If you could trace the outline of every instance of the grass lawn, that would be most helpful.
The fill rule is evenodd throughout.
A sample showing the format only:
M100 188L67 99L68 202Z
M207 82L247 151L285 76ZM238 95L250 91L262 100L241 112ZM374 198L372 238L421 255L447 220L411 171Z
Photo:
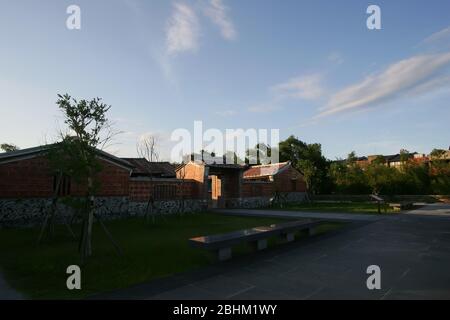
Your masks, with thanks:
M205 250L191 248L186 241L189 237L219 233L280 222L281 219L225 216L208 213L159 218L155 224L146 224L142 218L108 221L106 225L124 252L124 257L119 257L99 225L95 224L93 234L93 257L81 269L82 289L69 291L66 287L66 268L73 264L79 265L80 261L76 241L70 237L64 227L57 227L55 238L51 242L36 246L39 229L0 229L0 266L10 285L22 292L28 297L37 299L54 298L82 298L97 293L130 286L157 278L201 267L216 262L215 255ZM233 255L247 253L251 250L249 246L240 246L233 251ZM333 223L320 226L320 232L325 232L341 226ZM273 238L268 244L273 244Z
M312 203L303 203L291 204L282 208L282 210L297 211L329 212L350 213L373 214L378 214L378 205L373 203L357 202L348 203L338 202L314 202ZM393 209L388 207L386 212L389 214L394 213ZM381 210L382 214L384 214L384 209L382 205Z

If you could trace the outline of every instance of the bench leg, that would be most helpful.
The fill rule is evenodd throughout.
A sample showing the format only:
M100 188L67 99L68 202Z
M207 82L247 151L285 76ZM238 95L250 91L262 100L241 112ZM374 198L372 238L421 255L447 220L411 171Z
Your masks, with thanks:
M287 242L291 242L295 240L295 233L291 232L292 233L287 233L283 235L285 241Z
M232 252L230 247L226 248L220 248L218 251L218 259L221 261L223 261L231 259L232 256Z
M267 248L267 239L261 239L257 240L253 242L254 246L255 249L259 251L259 250L263 250Z

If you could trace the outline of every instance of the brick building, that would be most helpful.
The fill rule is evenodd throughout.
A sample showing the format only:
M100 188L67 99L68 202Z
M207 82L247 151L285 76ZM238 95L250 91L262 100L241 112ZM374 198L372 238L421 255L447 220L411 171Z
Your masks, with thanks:
M255 166L249 166L234 164L218 164L214 163L210 164L202 161L191 161L186 164L178 167L176 170L178 179L190 179L198 182L198 194L207 200L209 208L256 207L267 206L275 195L282 195L286 201L300 201L304 199L306 187L303 177L299 171L292 167L291 163L287 162L267 165Z
M175 166L167 162L150 162L143 158L121 158L132 164L133 169L130 175L129 190L130 201L146 202L152 199L155 201L163 200L196 199L200 199L200 194L198 193L196 181L188 178L182 179L177 179L175 170Z
M305 186L302 175L292 167L289 162L264 166L249 167L245 165L231 164L221 164L190 161L186 164L175 166L167 162L150 162L141 158L119 158L97 149L97 155L102 167L98 175L99 188L95 198L95 209L99 215L110 217L121 217L143 214L151 202L153 212L172 213L183 211L194 212L209 208L258 207L268 205L273 197L278 194L283 194L288 201L302 200L305 192ZM0 226L15 225L34 225L43 219L51 206L53 196L57 187L57 174L50 169L47 153L55 145L47 145L38 147L0 154ZM85 187L78 185L71 177L65 176L61 182L58 196L83 197L86 193ZM60 211L70 215L71 210L60 202Z
M244 172L243 177L247 183L252 182L272 182L274 192L306 192L306 185L304 181L303 176L298 170L294 168L290 162L284 162L282 163L253 166Z
M197 182L197 187L196 192L199 197L205 199L209 208L220 208L229 207L232 203L240 200L241 196L242 176L246 167L238 164L219 164L213 163L209 164L202 161L191 161L187 163L179 166L176 169L177 178L191 180Z
M57 174L50 169L46 154L53 146L53 144L6 153L0 154L0 198L15 198L52 197L55 191ZM98 175L98 180L101 181L97 195L101 197L115 197L128 196L129 188L129 176L133 168L131 164L108 153L98 150L97 154L102 168ZM61 195L84 196L86 193L84 186L77 185L70 177L64 177L62 182Z
M272 197L277 196L281 198L285 201L302 201L306 194L306 184L302 175L298 170L294 168L290 162L285 162L281 163L271 164L265 165L253 166L246 170L243 175L242 197L247 200L244 202L248 203L250 198L257 202L268 203ZM250 207L250 204L245 205Z
M109 218L143 214L150 197L154 205L155 211L171 213L180 211L179 201L183 201L183 211L196 211L201 209L201 203L196 192L196 182L187 180L181 181L176 178L173 166L168 163L150 163L143 159L122 159L97 149L97 154L101 167L96 180L99 184L95 199L95 209L98 214ZM51 170L47 156L48 152L55 145L47 145L38 147L0 154L0 226L35 225L41 221L49 210L57 187L57 180L59 175ZM76 183L70 176L64 176L61 182L58 195L60 198L68 196L75 198L80 198L86 195L85 187ZM61 201L57 204L62 215L69 216L73 210L65 205Z

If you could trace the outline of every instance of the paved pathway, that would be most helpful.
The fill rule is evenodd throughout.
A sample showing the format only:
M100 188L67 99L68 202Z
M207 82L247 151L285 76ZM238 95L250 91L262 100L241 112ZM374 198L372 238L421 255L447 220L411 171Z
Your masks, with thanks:
M437 210L437 206L423 207L422 213L439 210L439 216L431 216L416 214L403 214L369 221L365 219L354 223L340 231L281 246L275 248L204 268L196 272L179 275L99 296L101 298L168 299L358 299L450 299L450 218L450 205ZM366 268L374 264L381 267L381 290L368 290L366 286ZM295 213L303 217L305 213Z
M315 218L328 220L345 221L376 221L381 219L387 216L380 215L364 214L342 213L337 213L329 212L331 213L321 212L305 212L301 211L273 210L251 209L221 209L215 211L227 215L252 216L263 216L281 218Z
M0 272L0 300L17 300L24 299L23 295L18 292L10 287L6 282L2 274Z
M406 214L411 215L418 215L433 216L450 217L450 204L444 203L435 203L433 204L427 204L420 208L406 212Z

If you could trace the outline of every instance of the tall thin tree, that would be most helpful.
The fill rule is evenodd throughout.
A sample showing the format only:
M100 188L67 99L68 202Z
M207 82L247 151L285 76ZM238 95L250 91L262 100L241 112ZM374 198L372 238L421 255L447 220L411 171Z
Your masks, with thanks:
M57 104L62 112L64 117L64 122L67 126L70 134L62 137L62 141L58 143L55 149L53 157L56 161L56 166L61 174L67 174L86 190L84 208L81 212L82 217L82 231L80 237L79 246L82 262L92 255L92 232L94 217L98 220L106 234L114 245L117 251L121 254L121 250L115 242L100 218L95 212L95 196L99 186L97 175L102 168L98 158L98 149L103 149L112 139L117 133L112 128L110 123L107 118L107 112L110 110L111 106L102 103L100 98L95 98L89 101L83 99L78 101L67 94L58 96Z

